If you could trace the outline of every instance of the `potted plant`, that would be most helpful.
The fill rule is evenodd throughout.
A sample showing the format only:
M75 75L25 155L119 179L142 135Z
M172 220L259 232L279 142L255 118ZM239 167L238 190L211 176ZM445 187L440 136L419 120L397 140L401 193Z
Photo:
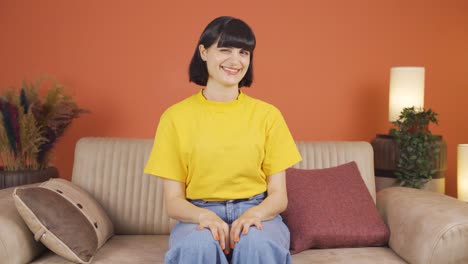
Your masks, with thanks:
M397 145L398 158L394 174L398 182L402 186L417 188L421 188L437 174L437 164L439 156L440 148L437 141L441 141L441 137L432 135L428 125L431 123L438 124L437 114L430 109L417 109L413 107L403 109L397 121L391 122L397 127L391 129L390 133L393 137Z
M74 119L87 111L78 107L70 95L65 93L67 88L50 78L43 78L33 83L24 82L19 92L13 88L6 90L0 97L0 165L0 189L30 183L43 181L53 177L59 177L56 169L50 166L51 154L54 146ZM44 85L50 85L43 99L39 94L39 89Z

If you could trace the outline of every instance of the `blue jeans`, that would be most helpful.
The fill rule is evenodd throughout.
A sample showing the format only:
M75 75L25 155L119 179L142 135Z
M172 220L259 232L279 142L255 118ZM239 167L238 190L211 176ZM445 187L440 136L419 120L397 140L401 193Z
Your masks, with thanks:
M171 233L169 243L169 250L165 256L165 264L208 264L212 263L221 264L255 264L259 263L278 264L291 264L292 262L289 252L290 240L290 233L279 214L274 219L262 222L262 230L258 230L255 226L250 227L247 235L241 234L239 242L236 243L234 248L228 256L226 256L220 246L219 242L214 239L210 230L206 228L201 231L197 229L198 224L179 222L176 224ZM201 200L191 200L190 202L196 206L208 209L214 212L230 226L239 217L249 208L256 206L262 202L266 195L262 193L249 199L239 200L232 200L220 202L209 202Z

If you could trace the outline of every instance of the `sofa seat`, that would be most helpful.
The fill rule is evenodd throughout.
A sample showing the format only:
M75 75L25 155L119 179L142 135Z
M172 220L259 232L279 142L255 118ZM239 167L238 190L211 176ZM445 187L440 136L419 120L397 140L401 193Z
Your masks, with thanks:
M100 249L94 258L92 264L113 264L126 263L151 264L164 263L164 255L168 247L169 235L115 235ZM50 251L47 251L40 257L34 260L31 264L74 264Z
M121 263L123 264L132 263L145 264L164 263L164 255L168 245L168 235L115 235L99 250L92 263L97 264ZM294 264L310 263L319 264L323 263L330 264L349 264L347 263L371 264L376 263L377 259L387 264L400 264L407 263L395 254L390 248L382 247L368 247L366 248L352 248L330 249L308 250L292 256ZM41 257L30 263L33 264L73 264L73 263L47 250Z
M349 248L327 249L317 249L304 251L298 254L293 255L292 258L294 264L304 264L308 263L321 264L347 264L351 263L368 264L382 263L389 264L399 264L408 263L396 255L389 247L367 247L365 248Z

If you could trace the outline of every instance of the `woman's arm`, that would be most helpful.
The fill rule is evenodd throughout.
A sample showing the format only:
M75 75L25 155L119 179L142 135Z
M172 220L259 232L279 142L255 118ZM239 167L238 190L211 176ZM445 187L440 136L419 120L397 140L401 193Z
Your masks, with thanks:
M257 206L251 208L246 211L236 220L232 224L230 234L231 239L230 242L230 247L234 249L234 243L239 241L239 235L242 229L242 234L247 234L249 227L255 225L258 229L262 230L261 222L273 219L277 215L285 210L288 204L285 171L281 171L267 177L267 188L268 196Z
M268 195L262 203L255 207L250 209L257 214L261 221L265 221L273 219L277 215L283 212L287 208L288 200L287 195L286 182L285 171L281 171L267 177L267 191Z
M173 180L167 179L163 179L164 183L164 193L165 203L168 215L172 218L184 222L194 223L199 224L199 216L209 210L202 208L196 206L186 200L185 187L185 183Z
M198 229L208 228L211 232L215 240L219 241L221 247L224 251L226 245L229 241L229 226L219 217L213 212L207 209L201 208L194 205L186 200L185 187L185 183L173 180L163 179L164 183L164 195L166 207L169 217L184 222L199 224Z

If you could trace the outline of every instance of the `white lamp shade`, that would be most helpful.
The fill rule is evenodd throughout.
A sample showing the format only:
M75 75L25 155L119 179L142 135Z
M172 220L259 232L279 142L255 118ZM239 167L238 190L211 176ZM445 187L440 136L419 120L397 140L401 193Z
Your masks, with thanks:
M457 175L458 195L458 199L463 201L468 202L468 144L459 144L457 150Z
M424 85L425 67L392 67L390 73L389 105L389 121L392 122L397 120L403 108L409 107L424 108Z

